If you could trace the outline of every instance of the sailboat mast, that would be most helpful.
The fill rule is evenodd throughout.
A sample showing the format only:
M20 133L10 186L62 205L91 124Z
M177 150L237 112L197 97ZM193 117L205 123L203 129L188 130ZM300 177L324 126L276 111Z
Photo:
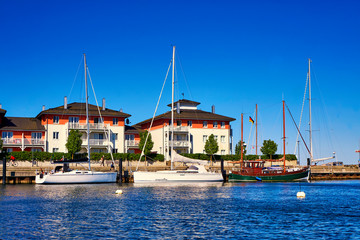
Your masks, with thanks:
M87 150L88 158L89 170L91 170L90 159L90 151L89 134L90 134L89 127L89 120L88 103L88 94L87 77L87 71L86 56L84 52L84 63L85 81L85 85L86 103L86 115L87 133Z
M172 66L172 96L171 113L171 153L171 170L173 170L173 153L174 135L174 80L175 62L175 46L173 46Z
M285 132L285 102L283 99L282 103L283 101L283 149L284 151L283 160L284 158L283 167L284 165L283 169L284 174L286 170L285 169L285 162L286 158L285 147L285 135L286 137Z
M256 155L257 157L257 152L258 148L257 143L257 123L258 121L257 120L258 106L256 103L256 116L254 117L256 117L255 121L257 122L255 122L256 128Z
M243 166L243 151L244 153L243 144L243 112L241 115L241 163L240 168L244 167Z
M311 99L312 101L311 94L311 83L310 66L311 60L309 57L308 62L308 70L309 88L309 129L310 147L310 159L312 162L313 158L313 153L312 136L312 116L311 111L312 113L311 106Z

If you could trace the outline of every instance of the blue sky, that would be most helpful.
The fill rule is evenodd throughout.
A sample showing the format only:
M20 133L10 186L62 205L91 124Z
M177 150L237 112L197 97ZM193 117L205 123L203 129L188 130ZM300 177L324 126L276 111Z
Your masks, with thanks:
M83 100L81 77L83 70L79 70L79 77L74 81L83 53L87 54L89 68L98 99L105 97L107 108L120 109L132 115L130 122L134 124L152 116L172 53L172 44L177 46L177 73L176 92L177 100L183 92L186 99L201 102L200 108L209 112L214 104L217 113L236 118L232 125L235 143L240 139L240 113L245 115L244 137L247 142L251 125L247 118L254 113L255 104L259 104L259 140L272 139L279 144L278 150L282 152L281 139L281 101L283 96L298 123L299 119L306 79L308 57L312 59L314 140L314 157L326 157L336 150L337 160L355 164L358 158L355 150L360 148L359 103L360 55L359 46L360 4L356 1L109 1L0 1L0 18L2 34L0 41L0 76L2 88L0 101L8 116L34 117L40 112L43 104L47 109L63 105L63 97L68 96L70 102ZM287 116L287 153L293 153L296 140L296 131ZM170 80L166 86L159 113L167 111L166 105L171 102ZM308 116L305 110L302 129L307 130ZM308 140L308 133L304 131L304 137ZM302 163L306 153L302 150Z

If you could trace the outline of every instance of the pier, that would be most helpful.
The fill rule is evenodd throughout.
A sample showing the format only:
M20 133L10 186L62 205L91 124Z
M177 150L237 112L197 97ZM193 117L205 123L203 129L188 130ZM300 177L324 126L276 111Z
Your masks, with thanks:
M17 161L18 166L9 166L5 167L6 175L3 174L3 165L1 160L0 162L1 169L0 178L0 183L4 184L3 181L5 175L6 180L5 184L34 184L36 172L44 171L45 172L50 172L55 166L48 161L33 163L25 161ZM360 168L356 165L350 165L346 166L311 166L311 173L310 180L330 180L353 179L360 179ZM132 172L136 170L137 161L123 161L122 164L117 159L115 162L117 167L115 171L118 171L118 182L129 183L133 182L133 177ZM147 162L141 162L138 171L149 171L170 170L170 164L167 162L155 162L151 163ZM97 161L91 164L94 171L101 171L106 172L110 171L111 161L105 161L105 166L101 166ZM234 170L234 165L225 161L223 167L227 174L225 175L226 181L229 171ZM211 166L207 166L213 171L221 171L221 162L218 161ZM71 164L71 169L80 169L83 167L79 164ZM181 164L177 164L176 169L181 170L185 170L186 166ZM123 171L119 171L120 167Z

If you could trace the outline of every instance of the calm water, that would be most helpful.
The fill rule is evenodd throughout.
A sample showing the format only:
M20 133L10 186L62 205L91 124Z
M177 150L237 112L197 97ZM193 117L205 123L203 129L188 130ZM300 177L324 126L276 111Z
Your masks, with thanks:
M299 190L299 183L244 183L175 185L136 185L132 184L80 185L43 186L39 185L10 185L0 188L0 239L35 239L56 238L67 239L71 238L88 239L100 238L117 239L121 238L162 239L221 239L225 238L242 239L360 239L360 181L333 181L329 182L301 183L301 188L306 194L306 199L297 199L296 194ZM122 189L125 194L119 195L114 194L117 189Z

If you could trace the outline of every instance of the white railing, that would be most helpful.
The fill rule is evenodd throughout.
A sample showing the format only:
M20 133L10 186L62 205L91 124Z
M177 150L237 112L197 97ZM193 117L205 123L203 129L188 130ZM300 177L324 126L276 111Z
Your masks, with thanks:
M6 139L2 139L4 145L22 145L24 143L25 146L30 145L44 145L44 143L45 141L41 139L29 139L23 138L25 139L19 138L4 138Z
M138 146L139 144L139 140L126 140L125 143L126 146Z
M3 139L3 144L6 145L21 145L22 143L22 139L20 138L3 138L2 141Z
M105 139L89 139L89 142L90 146L107 146L109 142ZM82 145L86 145L85 146L87 145L87 141L83 139Z
M106 129L109 125L110 124L98 123L90 123L89 125L89 129ZM68 124L68 128L71 129L87 129L87 124L73 123L69 122Z
M189 147L189 142L184 140L174 140L176 141L169 141L169 146L171 146L172 142L173 142L174 145L172 146L177 147Z

